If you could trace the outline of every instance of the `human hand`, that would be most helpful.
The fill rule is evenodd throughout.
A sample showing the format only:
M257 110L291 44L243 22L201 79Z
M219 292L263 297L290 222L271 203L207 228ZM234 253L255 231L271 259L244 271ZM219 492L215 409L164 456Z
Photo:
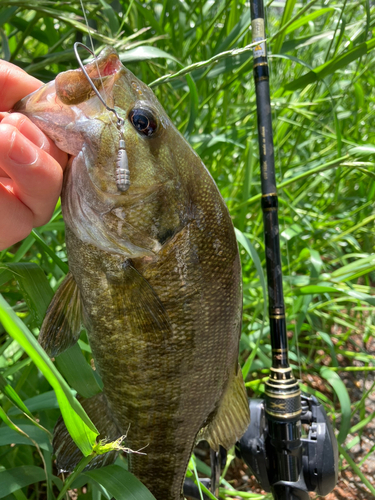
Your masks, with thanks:
M63 170L68 160L67 154L58 149L55 144L26 117L18 113L0 113L0 190L0 250L4 249L26 237L33 228L47 223L52 214L61 191ZM42 83L13 64L0 60L0 112L10 110L18 100L40 87Z

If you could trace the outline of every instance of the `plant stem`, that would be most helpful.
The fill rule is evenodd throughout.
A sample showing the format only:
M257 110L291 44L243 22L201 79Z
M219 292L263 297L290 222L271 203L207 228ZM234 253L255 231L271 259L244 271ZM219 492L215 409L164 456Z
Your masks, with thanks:
M66 480L62 489L59 494L57 500L62 500L65 494L69 489L72 483L96 455L96 453L93 453L86 457L83 457L73 472Z

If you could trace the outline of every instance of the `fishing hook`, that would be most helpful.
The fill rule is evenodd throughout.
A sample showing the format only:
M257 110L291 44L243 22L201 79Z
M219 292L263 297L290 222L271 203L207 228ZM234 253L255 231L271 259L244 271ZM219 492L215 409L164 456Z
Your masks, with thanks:
M120 141L116 164L116 183L118 190L124 192L130 187L130 173L128 167L128 161L123 134L122 128L125 122L115 109L108 106L97 89L87 72L80 58L78 51L78 47L80 46L87 50L95 59L95 53L87 46L80 42L74 42L74 53L81 69L87 80L98 97L106 109L114 113L117 120L117 124L120 134Z
M88 74L80 58L78 51L78 46L80 46L87 50L95 59L96 57L94 52L87 46L80 42L74 42L74 52L80 67L91 86L94 91L106 109L114 113L116 117L117 121L117 126L121 128L124 124L124 118L120 117L115 109L108 106L97 89L95 85Z

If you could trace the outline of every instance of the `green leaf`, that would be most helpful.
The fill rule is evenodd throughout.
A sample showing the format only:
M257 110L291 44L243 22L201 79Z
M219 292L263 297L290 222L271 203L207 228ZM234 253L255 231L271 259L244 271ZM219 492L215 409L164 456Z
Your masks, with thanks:
M51 301L54 293L43 271L37 264L31 263L9 263L5 265L12 273L19 286L23 296L27 304L29 309L33 314L39 326L42 322L49 304Z
M303 172L296 175L291 178L288 178L279 184L278 185L278 189L281 189L303 179L307 177L312 177L320 172L337 167L338 167L347 160L349 159L349 155L345 155L345 156L338 158L322 164L316 167L312 168L308 168ZM245 202L247 204L254 202L260 199L262 197L261 193L254 196Z
M316 250L309 248L310 255L310 259L312 267L311 274L312 278L317 278L319 275L321 271L323 264L323 262L319 252Z
M34 425L44 432L48 432L34 417L29 409L21 399L13 388L1 374L0 376L0 389L8 398L15 406L19 411L25 414ZM18 412L16 410L13 414ZM8 412L11 413L12 409Z
M13 277L12 273L6 269L1 269L0 267L0 286L12 279Z
M5 412L0 405L0 419L10 428L6 430L8 431L10 429L20 436L27 439L28 443L26 444L32 444L37 447L39 455L41 455L41 451L40 451L38 443L35 441L33 441L33 438L25 433L20 427L13 422ZM38 431L41 431L44 435L44 436L48 435L48 436L52 441L52 436L50 432L38 423L33 421L38 427ZM35 426L30 428L35 429Z
M112 465L99 469L86 472L84 475L88 477L91 481L95 481L106 489L111 497L113 497L117 500L155 500L155 498L149 491L134 475L117 465Z
M5 61L9 61L11 56L9 47L9 43L8 38L3 28L0 28L0 37L1 41L2 49L3 56L2 57Z
M294 7L296 3L296 0L286 0L280 25L280 32L276 35L274 41L272 49L272 53L278 54L281 50L282 45L285 37L285 30L281 32L281 30L288 22L291 19Z
M330 293L334 293L338 291L335 287L331 286L315 285L308 285L310 286L301 287L299 291L303 294L311 294Z
M141 4L138 0L136 1L137 7L137 11L143 16L146 21L146 25L149 24L157 33L162 34L163 34L163 30L162 28L157 21L155 17L154 12L152 8L151 9L149 4L147 7L142 6L146 4Z
M58 31L54 28L54 20L47 16L44 16L43 20L45 25L45 29L44 32L48 37L48 46L50 47L54 45L59 39L59 35Z
M45 481L45 471L41 468L36 466L28 465L24 465L6 470L0 471L0 498L3 498L20 489L24 487L29 485L34 484L40 481Z
M336 9L332 8L328 7L328 8L319 9L319 10L313 12L306 16L304 16L291 24L285 31L285 34L288 34L305 25L316 19L321 16L329 12L332 13Z
M89 398L102 391L91 367L87 362L78 344L76 344L56 358L55 362L60 372L66 379L70 386L74 388L80 395L86 398Z
M292 224L292 225L281 233L281 239L284 240L288 241L297 236L303 232L303 228L300 225L296 224Z
M141 45L133 49L128 50L119 54L120 60L124 63L129 63L134 62L145 61L157 58L169 59L172 60L181 66L183 66L180 61L170 54L162 50L155 47L145 45Z
M264 324L264 320L267 316L267 303L266 299L267 295L266 290L266 282L263 271L262 265L257 252L253 246L250 241L239 229L235 228L235 232L237 240L244 248L250 256L253 261L259 277L263 292L264 301L263 310L263 321L261 325L260 333L255 344L251 354L246 361L242 369L243 378L246 379L251 367L253 361L257 353L262 360L263 357L264 364L265 363L269 362L269 358L263 354L260 350L257 352L262 336Z
M375 264L375 255L370 255L364 258L358 259L353 262L336 270L331 273L331 278L338 279L341 281L345 281L352 278L352 277L362 273L367 272L372 270ZM375 218L375 214L366 219L363 219L360 224L359 227L364 223L372 222ZM333 241L340 238L336 237L332 239ZM341 237L344 232L339 236ZM353 228L350 229L353 230Z
M208 78L212 78L225 72L232 72L234 68L243 64L249 61L248 52L253 49L251 44L243 48L230 50L220 53L205 61L198 62L185 67L176 73L163 76L154 81L149 84L150 88L185 75L194 71L193 76L195 81L199 80L204 75ZM215 65L215 68L207 74L204 68Z
M70 389L47 355L38 343L35 338L20 319L16 315L0 294L0 320L8 333L16 340L32 359L54 389L67 428L74 441L85 456L89 455L96 440L98 432L78 401L73 397Z
M0 27L1 27L15 14L18 9L17 5L0 10Z
M235 227L235 232L237 240L244 248L249 255L252 259L260 279L261 284L263 293L265 298L267 296L266 289L266 282L262 266L257 252L254 247L251 243L249 239L239 230ZM267 307L265 304L264 311L265 317L267 314ZM266 305L266 300L265 303Z
M363 108L365 104L365 100L364 93L362 86L360 83L361 82L355 82L354 85L355 96L356 102L356 106L359 111ZM375 146L374 148L374 153L375 151Z
M7 396L12 403L20 410L26 414L30 417L33 418L32 414L16 392L13 388L4 377L0 374L0 389L3 394Z
M233 28L229 34L215 49L214 53L219 53L229 49L244 31L248 29L251 23L250 9L245 9L240 18L238 22Z
M198 113L198 108L199 100L197 88L195 83L191 75L186 75L186 79L189 87L190 93L190 110L189 121L185 132L188 136L192 132Z
M359 146L349 149L349 153L352 155L358 155L362 156L375 154L375 146L371 144L367 144Z
M340 444L344 442L349 432L351 423L351 404L349 395L347 389L345 385L337 373L324 366L320 370L320 375L331 385L335 392L339 400L341 409L341 419L340 430L337 439Z
M255 158L254 149L251 141L248 141L244 155L244 167L245 171L244 178L242 185L241 196L241 201L245 202L248 198L250 194L252 185L254 166L255 168ZM246 218L248 211L246 205L243 205L241 209L237 219L238 221L237 225L239 230L244 231L246 224Z
M320 331L318 332L317 332L322 339L328 346L332 360L332 362L333 366L338 367L339 365L336 354L333 342L331 336L325 332Z
M19 424L18 427L39 445L43 449L49 451L51 450L51 446L47 434L39 428L32 425L24 424ZM0 446L3 446L13 444L20 444L33 445L32 441L26 437L20 434L16 431L7 427L0 427Z
M52 409L58 409L59 407L56 397L55 391L48 391L33 397L25 400L24 403L26 405L30 412L34 413L37 412ZM15 415L20 414L23 410L16 408L11 408L8 413L11 415Z
M45 243L43 239L39 233L36 229L33 229L31 233L35 240L50 257L63 272L65 274L67 274L69 270L68 265L61 260L56 254L53 250L52 251L46 243Z
M306 74L295 80L285 85L285 90L290 91L294 91L298 89L303 88L312 83L319 81L341 69L347 67L352 62L369 53L375 48L375 38L372 39L344 52L344 53L323 64Z
M375 306L375 296L371 296L362 292L361 292L354 290L348 289L350 290L344 289L346 290L338 288L339 291L355 299L357 299L368 303L374 306Z
M104 0L99 0L103 7L102 11L105 17L107 18L108 22L108 26L110 30L112 36L113 36L118 32L119 28L119 22L115 12L111 6Z

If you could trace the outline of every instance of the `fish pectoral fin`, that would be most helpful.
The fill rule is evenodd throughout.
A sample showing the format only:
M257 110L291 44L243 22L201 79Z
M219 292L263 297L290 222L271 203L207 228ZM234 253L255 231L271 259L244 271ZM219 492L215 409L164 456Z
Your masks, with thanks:
M145 278L131 263L127 262L124 266L124 283L126 283L127 293L123 294L122 289L120 289L121 301L117 301L121 307L125 307L127 319L133 331L139 331L150 343L159 344L171 339L173 335L173 331L168 313L155 290ZM118 312L122 315L122 309Z
M98 440L114 441L119 438L121 434L111 416L104 393L100 393L88 399L79 398L81 404L88 415L100 433ZM61 416L55 425L53 439L53 447L56 458L58 471L72 472L79 462L84 457L72 439ZM99 455L91 461L85 470L89 470L111 464L117 459L118 451L111 451L104 454Z
M61 284L54 296L49 306L41 328L38 340L40 344L51 358L60 354L76 343L79 337L81 328L83 308L82 306L80 292L72 274L69 272Z
M206 427L202 429L198 435L198 440L206 440L212 449L218 452L220 445L229 450L242 436L248 427L250 420L249 406L241 370L238 365L237 373L228 385L227 389L223 396L216 414L211 423Z

